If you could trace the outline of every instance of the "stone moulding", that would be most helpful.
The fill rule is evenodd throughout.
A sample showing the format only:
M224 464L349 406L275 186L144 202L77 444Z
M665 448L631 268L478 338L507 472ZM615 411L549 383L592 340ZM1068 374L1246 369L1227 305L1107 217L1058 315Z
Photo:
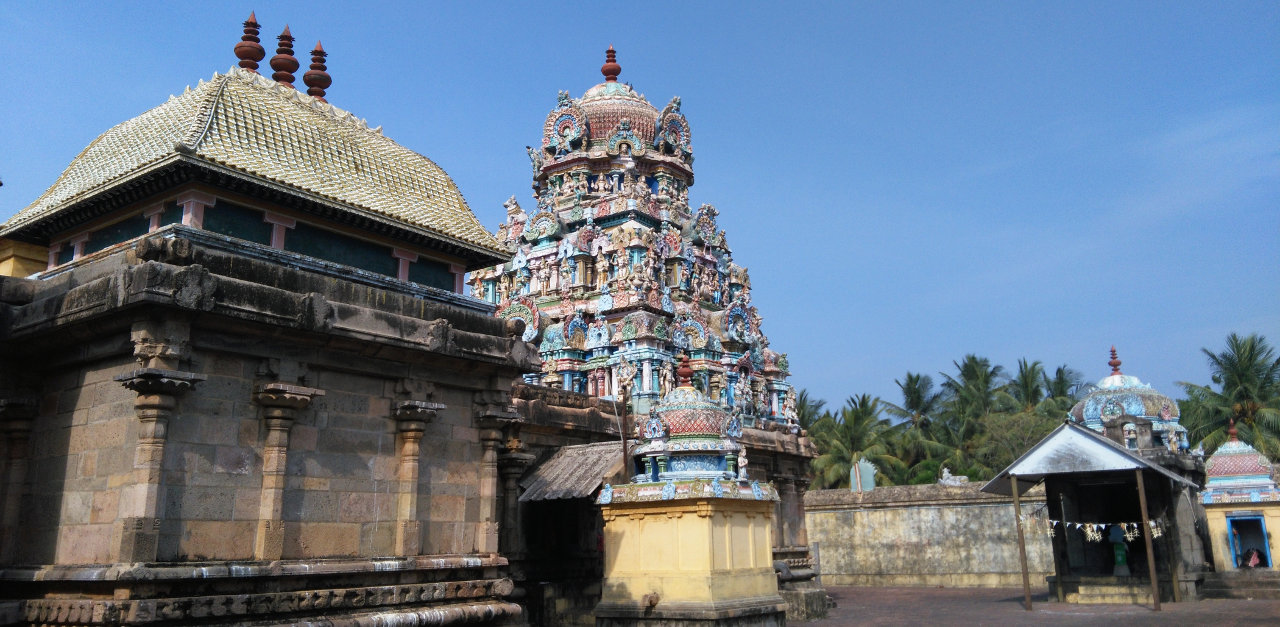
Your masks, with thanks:
M204 562L161 564L124 563L112 565L13 567L0 569L0 582L59 581L118 581L141 580L153 581L199 579L232 579L257 577L308 576L378 572L422 571L444 571L463 568L492 568L508 566L506 558L487 555L423 555L367 559L325 559L246 562Z
M421 621L404 624L427 625L445 625L520 616L523 610L518 604L504 601L445 603L423 608L422 603L507 595L514 588L510 579L446 582L350 588L154 599L114 600L75 600L41 599L24 601L22 613L26 621L47 625L83 625L140 624L194 620L207 621L236 621L239 617L252 615L255 620L277 614L277 620L334 610L349 610L355 608L380 608L383 621L403 616L437 617L434 621ZM357 616L348 615L325 624L366 624ZM398 605L413 605L398 610Z
M191 389L196 383L206 380L207 376L203 374L152 368L140 368L124 374L115 376L114 380L131 390L143 394L177 394Z
M354 287L305 267L280 267L261 260L239 258L221 246L217 238L204 235L186 239L154 236L138 243L133 249L116 249L110 259L47 279L32 302L11 308L10 338L15 339L110 315L125 307L145 305L200 311L224 317L391 344L407 350L426 351L498 364L510 364L525 369L537 365L536 350L508 334L503 321L456 307L464 297L443 298L400 282Z
M882 486L866 492L856 492L845 489L811 490L805 494L804 503L807 510L831 511L846 509L875 509L943 505L948 506L971 505L996 505L1013 502L1010 497L979 492L982 483L974 483L963 486L948 486L933 484L898 486ZM1044 502L1044 490L1042 486L1028 491L1023 497L1024 502L1029 501Z
M285 619L344 609L344 619L358 625L359 615L348 614L351 609L367 608L388 620L395 616L419 615L417 625L447 624L519 616L521 606L501 600L512 593L515 585L507 577L466 578L506 567L507 559L490 555L442 555L368 559L328 559L233 563L151 564L118 564L110 566L56 566L0 569L0 582L10 585L39 582L58 582L80 586L104 583L127 587L145 583L146 589L132 589L135 599L29 599L21 602L21 615L30 623L75 625L201 621L235 621L240 617ZM294 590L190 596L164 592L166 586L179 587L216 579L222 590L253 589L263 580L311 579L321 577L330 587L305 589L305 580ZM403 582L405 577L420 577L428 581L342 587L343 578L383 572L390 580ZM435 580L452 576L461 579Z

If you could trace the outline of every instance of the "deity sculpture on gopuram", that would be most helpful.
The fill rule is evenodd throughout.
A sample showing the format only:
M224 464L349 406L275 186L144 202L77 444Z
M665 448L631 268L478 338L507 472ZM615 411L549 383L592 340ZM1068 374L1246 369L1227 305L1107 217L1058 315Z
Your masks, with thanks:
M537 345L543 361L542 372L526 374L525 382L611 399L630 398L635 412L644 413L675 385L676 355L689 355L694 384L709 398L740 416L744 426L764 426L767 421L795 426L795 402L786 355L771 350L752 300L748 270L735 264L715 207L689 205L689 190L694 181L689 125L677 96L660 110L617 77L621 70L611 46L601 71L606 79L577 98L562 90L545 122L539 147L527 147L533 173L533 203L527 210L513 197L505 203L507 215L496 234L512 253L512 261L471 274L471 295L496 304L496 316L524 321L524 339Z

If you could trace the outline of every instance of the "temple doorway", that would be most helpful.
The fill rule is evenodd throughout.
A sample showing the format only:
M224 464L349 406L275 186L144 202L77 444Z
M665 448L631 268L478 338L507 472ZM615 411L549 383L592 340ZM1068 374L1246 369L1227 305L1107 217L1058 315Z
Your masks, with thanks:
M1228 529L1230 546L1236 568L1269 568L1272 564L1265 522L1262 516L1228 516Z

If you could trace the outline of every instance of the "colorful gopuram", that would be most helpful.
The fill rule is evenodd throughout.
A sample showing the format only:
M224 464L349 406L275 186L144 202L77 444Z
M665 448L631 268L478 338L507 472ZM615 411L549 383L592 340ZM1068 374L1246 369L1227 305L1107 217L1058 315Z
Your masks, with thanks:
M1177 403L1134 376L1123 374L1120 369L1121 363L1112 345L1108 364L1111 368L1111 374L1098 381L1094 388L1070 410L1071 418L1096 431L1105 432L1109 423L1122 430L1123 442L1131 449L1165 447L1172 451L1188 450L1187 430L1179 422L1180 413ZM1123 415L1124 421L1116 423Z
M1207 481L1201 498L1206 511L1215 569L1219 573L1240 569L1275 569L1274 558L1278 546L1269 530L1280 528L1280 490L1275 482L1273 466L1266 457L1248 444L1239 440L1234 423L1229 429L1229 441L1218 448L1209 458L1206 464Z
M717 224L718 209L705 203L695 209L689 203L689 189L694 183L689 125L675 96L660 111L628 84L617 82L621 69L611 46L601 70L605 80L574 99L564 90L546 119L539 148L529 147L536 207L527 212L513 197L506 202L507 216L496 235L514 256L511 261L471 274L472 294L497 305L497 316L525 321L524 339L536 343L543 360L542 372L526 375L525 381L606 398L620 398L625 390L641 414L675 386L675 354L688 353L695 385L718 404L732 408L747 427L766 421L791 422L794 418L794 393L788 381L787 356L771 350L752 300L748 270L734 263L725 233Z

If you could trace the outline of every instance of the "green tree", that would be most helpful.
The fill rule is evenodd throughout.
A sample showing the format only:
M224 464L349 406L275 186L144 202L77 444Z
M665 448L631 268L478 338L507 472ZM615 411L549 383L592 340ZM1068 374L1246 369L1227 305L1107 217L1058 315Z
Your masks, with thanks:
M1052 378L1045 374L1043 384L1046 394L1050 398L1056 398L1069 399L1073 405L1078 399L1078 394L1082 384L1082 377L1065 364L1056 368Z
M1023 358L1019 359L1017 374L1013 376L1005 387L1006 392L1017 402L1023 412L1032 412L1046 397L1044 384L1045 374L1041 361L1028 361Z
M801 428L807 430L811 430L813 425L821 416L826 403L825 400L811 398L807 390L801 389L796 397L796 406L797 420Z
M960 362L953 362L958 372L956 378L942 372L944 379L942 386L947 395L947 403L954 418L965 420L977 420L988 413L999 409L1000 389L1004 383L1004 368L998 365L993 366L988 359L968 353Z
M885 402L885 411L891 415L904 419L914 427L922 428L927 426L932 415L939 411L942 407L943 397L942 393L934 391L933 381L930 376L917 373L907 372L903 380L894 380L902 392L903 400L901 406Z
M1280 358L1262 335L1254 334L1241 337L1233 332L1227 337L1225 350L1216 353L1206 348L1201 350L1208 359L1212 382L1219 387L1216 391L1210 386L1181 382L1188 398L1180 403L1183 424L1188 427L1192 439L1202 441L1209 454L1226 440L1228 427L1234 422L1239 432L1239 438L1274 460L1280 459Z
M849 487L849 474L853 464L864 457L881 470L881 480L887 480L886 469L891 470L902 464L894 455L892 445L892 425L883 417L879 399L864 394L848 399L843 407L835 415L827 413L815 423L812 434L820 455L811 463L819 486L827 488Z

